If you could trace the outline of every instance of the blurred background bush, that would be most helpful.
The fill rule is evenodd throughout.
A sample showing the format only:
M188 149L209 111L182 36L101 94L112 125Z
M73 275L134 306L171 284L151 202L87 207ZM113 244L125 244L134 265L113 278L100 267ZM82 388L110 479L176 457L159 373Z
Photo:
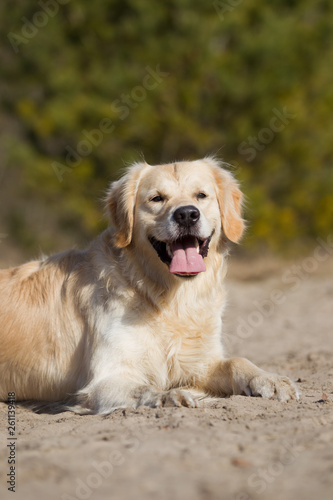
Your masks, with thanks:
M215 154L231 165L247 196L246 216L249 227L243 246L247 252L270 251L284 253L307 251L316 244L316 238L330 235L333 218L333 122L332 118L333 100L333 2L329 0L274 0L227 0L223 1L169 0L162 2L146 0L17 0L0 4L1 43L0 190L0 253L6 249L20 250L24 257L37 256L41 250L48 252L64 249L69 245L84 245L105 227L101 199L109 181L118 177L123 166L142 157L150 164Z

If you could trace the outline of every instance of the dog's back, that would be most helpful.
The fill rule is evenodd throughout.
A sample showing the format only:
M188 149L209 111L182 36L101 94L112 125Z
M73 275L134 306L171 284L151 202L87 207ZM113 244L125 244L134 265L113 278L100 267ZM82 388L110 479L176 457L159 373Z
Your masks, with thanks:
M75 391L76 385L73 375L75 368L74 358L79 357L80 345L83 341L75 300L77 294L67 293L70 287L72 292L76 282L75 270L84 259L84 252L71 251L53 256L43 261L33 261L18 267L0 271L0 315L1 319L0 336L0 400L6 400L9 392L15 391L17 399L28 399L32 397L44 400L56 394L61 398L65 393L62 387L71 388Z

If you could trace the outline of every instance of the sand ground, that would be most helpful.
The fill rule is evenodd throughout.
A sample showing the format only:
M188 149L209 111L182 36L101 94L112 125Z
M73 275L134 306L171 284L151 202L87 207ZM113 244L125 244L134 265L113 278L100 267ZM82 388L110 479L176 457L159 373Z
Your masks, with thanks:
M35 499L122 499L200 500L227 499L242 500L327 500L333 498L333 304L332 256L320 264L311 257L292 265L255 265L246 261L231 268L227 282L229 297L225 325L225 344L230 355L243 355L266 369L288 375L297 383L303 394L299 402L282 403L272 400L235 396L214 401L203 400L199 409L178 408L119 410L108 416L80 416L67 412L55 415L34 413L23 407L16 408L16 494L7 490L6 475L9 471L8 454L7 406L0 402L0 498Z

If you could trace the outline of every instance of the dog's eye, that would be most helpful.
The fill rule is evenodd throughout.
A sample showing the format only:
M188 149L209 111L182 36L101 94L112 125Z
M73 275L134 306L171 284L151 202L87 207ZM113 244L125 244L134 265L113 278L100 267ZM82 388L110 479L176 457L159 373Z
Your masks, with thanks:
M200 191L197 195L197 198L200 199L206 198L207 196L205 193L201 192Z
M162 196L158 195L154 197L149 201L156 202L156 203L158 202L162 202L164 200Z

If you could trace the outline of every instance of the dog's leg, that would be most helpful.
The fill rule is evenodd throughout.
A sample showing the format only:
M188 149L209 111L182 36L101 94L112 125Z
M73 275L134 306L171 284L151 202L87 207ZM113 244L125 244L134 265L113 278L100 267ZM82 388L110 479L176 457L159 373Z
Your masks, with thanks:
M221 360L212 367L204 384L204 389L213 395L217 396L236 395L261 396L267 398L274 398L279 400L285 402L291 399L299 399L299 392L295 384L287 377L267 372L259 368L248 360L244 358L230 358L232 359Z
M188 392L178 389L173 389L165 391L160 390L147 384L141 385L133 383L133 377L129 378L124 375L123 377L110 376L91 383L76 393L77 405L72 407L68 407L69 410L82 414L107 414L119 408L124 408L131 407L136 408L141 405L148 406L154 408L165 406L180 406L195 407L199 406L197 402Z

